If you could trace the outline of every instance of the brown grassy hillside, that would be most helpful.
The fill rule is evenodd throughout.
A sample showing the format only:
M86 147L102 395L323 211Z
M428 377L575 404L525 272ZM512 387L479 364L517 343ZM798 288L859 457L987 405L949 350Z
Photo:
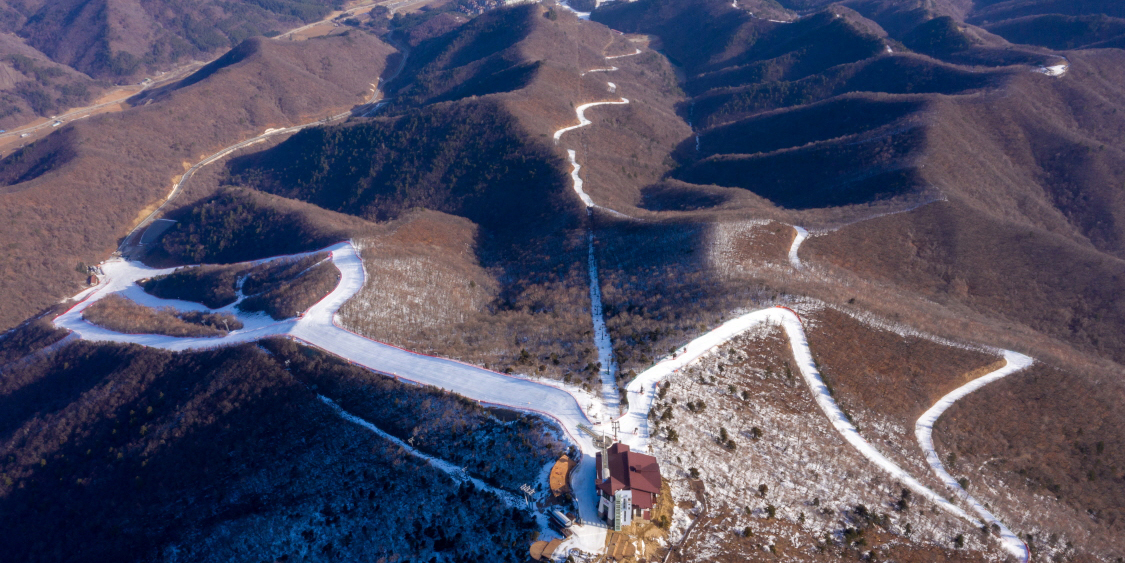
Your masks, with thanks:
M1079 369L1069 366L1037 365L1028 370L996 382L956 403L939 421L935 428L935 441L942 459L955 458L951 473L970 477L970 492L996 509L998 515L1028 542L1034 556L1043 559L1060 555L1080 558L1091 556L1111 561L1125 551L1125 513L1125 435L1120 406L1125 397L1119 372Z
M854 225L808 242L806 257L851 270L866 278L888 281L901 288L911 288L922 297L939 302L962 303L1002 320L1023 324L1080 348L1122 362L1125 358L1125 350L1118 336L1125 325L1125 311L1122 307L1125 275L1125 262L1080 245L1063 237L1025 226L1001 222L958 201L931 204L910 213L889 216Z
M603 26L583 22L568 13L539 5L524 5L486 13L447 34L417 40L402 74L387 86L391 101L376 117L303 132L272 149L231 161L229 181L371 220L393 220L389 234L362 241L371 278L364 295L346 311L350 326L367 335L425 351L457 357L496 368L587 379L595 353L584 341L590 325L581 204L570 188L564 152L549 141L552 131L575 121L574 106L587 101L617 98L606 90L604 76L582 75L584 70L605 66L604 55L629 53L631 48ZM418 207L447 214L417 214ZM400 18L395 25L411 25L411 18ZM671 73L658 80L670 87Z
M95 264L113 249L119 237L166 196L175 177L193 163L227 145L259 133L266 128L302 123L357 104L365 100L391 49L377 39L360 31L348 35L290 44L254 39L247 48L253 52L238 62L218 70L203 81L165 93L148 104L119 114L100 116L77 122L0 162L0 171L18 167L19 173L0 174L21 181L4 189L0 214L0 238L7 247L0 264L0 293L5 301L0 326L12 326L33 311L74 292L80 277L74 270L77 260ZM44 154L58 150L70 157L64 162L48 159ZM27 160L38 160L36 177L28 176Z
M114 80L127 80L142 73L155 71L189 58L205 58L233 46L252 36L278 32L322 18L341 3L334 0L282 0L274 2L189 2L128 0L117 2L98 0L67 0L47 2L33 0L7 3L5 30L15 33L56 61L96 77Z
M38 117L48 117L61 113L69 108L86 105L105 89L108 83L93 80L88 76L62 64L53 61L42 53L9 34L1 34L0 39L0 129L11 129L15 126L33 121Z

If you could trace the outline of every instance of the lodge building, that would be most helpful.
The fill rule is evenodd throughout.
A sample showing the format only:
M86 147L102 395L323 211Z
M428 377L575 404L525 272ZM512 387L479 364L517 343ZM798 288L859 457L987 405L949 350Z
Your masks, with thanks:
M636 518L651 520L653 507L660 492L661 478L657 461L653 456L631 451L628 445L617 442L596 454L596 464L598 472L595 482L595 487L599 497L598 512L600 517L613 526L614 530L620 531L622 527L628 525Z

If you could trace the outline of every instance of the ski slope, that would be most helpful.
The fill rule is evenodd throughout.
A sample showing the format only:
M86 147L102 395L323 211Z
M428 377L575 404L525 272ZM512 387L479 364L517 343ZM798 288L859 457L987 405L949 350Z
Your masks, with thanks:
M808 238L809 234L807 230L802 227L797 226L793 226L795 232L795 236L788 253L788 258L791 264L794 268L799 270L803 269L798 254L799 249L802 243Z
M331 293L309 309L302 318L275 322L260 314L246 314L231 310L247 327L220 338L182 338L157 335L122 334L90 324L81 318L81 312L93 302L115 293L149 306L169 306L181 310L209 310L202 304L156 298L141 291L135 280L170 272L119 259L105 263L106 280L80 302L55 320L56 326L69 329L82 338L95 341L128 342L171 350L193 350L249 342L268 336L288 336L382 374L420 384L439 387L485 404L537 413L556 420L583 454L574 478L579 483L593 483L595 449L589 437L577 431L579 425L593 425L574 395L563 389L524 378L502 374L452 360L412 352L365 338L341 328L336 322L336 312L364 286L365 276L360 258L350 241L329 247L333 264L341 271L341 281ZM764 323L784 328L798 368L818 404L839 434L866 458L917 493L948 512L979 526L980 521L926 486L881 453L858 433L832 398L818 373L799 317L787 308L775 307L744 314L695 339L638 376L627 387L630 409L619 419L621 440L639 451L647 450L650 437L648 419L657 384L739 335ZM1004 352L1008 365L950 393L918 420L917 432L931 466L947 484L957 485L940 464L932 445L932 426L942 412L960 398L990 382L1030 365L1031 359L1013 352ZM581 518L588 525L576 527L578 533L564 545L598 553L603 548L605 530L598 525L594 488L578 486L575 490ZM961 495L987 522L1001 525L1005 549L1024 558L1027 550L1011 532L968 495ZM362 426L361 419L340 415Z
M743 333L761 324L779 325L786 333L797 366L817 403L838 433L862 455L892 477L944 510L979 527L982 522L923 484L907 471L884 455L861 435L835 402L817 369L800 318L791 310L780 306L749 313L729 321L691 342L641 374L628 385L630 410L620 420L621 440L633 449L646 450L651 437L649 427L649 415L660 382ZM962 492L961 496L988 523L997 523L1001 529L1001 542L1005 550L1026 562L1029 558L1026 545L978 502L967 494L944 469L934 452L931 436L933 422L955 401L990 382L1025 368L1033 362L1030 358L1014 352L1003 351L1008 362L1005 367L977 379L945 396L918 421L916 431L930 464L946 484Z
M563 544L560 554L573 547L596 554L604 550L606 530L597 517L597 498L593 488L595 447L588 436L578 431L579 425L595 425L574 394L558 386L496 372L449 359L419 354L360 336L339 326L337 312L364 287L366 279L360 256L351 242L341 242L326 249L342 275L338 286L300 318L275 321L263 314L244 314L231 305L217 311L235 314L246 326L220 338L191 338L119 333L85 322L81 314L91 303L115 293L150 307L167 306L186 311L211 311L199 303L160 299L143 292L135 281L170 272L174 269L156 269L119 258L105 263L103 284L79 294L79 303L55 319L55 325L89 341L128 342L170 350L198 350L255 341L273 335L296 339L373 371L402 380L438 387L488 405L537 413L557 421L581 452L581 461L574 474L575 490L582 525L574 526L575 535ZM764 324L779 326L786 332L796 364L817 403L838 433L867 459L917 493L957 517L980 526L978 519L926 486L867 442L849 421L829 393L817 369L799 316L788 308L776 307L744 314L691 341L635 378L627 387L629 410L619 417L621 441L638 450L648 450L650 435L648 419L657 384L735 337ZM612 344L603 316L593 233L588 233L588 263L594 336L602 366L602 388L591 411L606 409L615 414L620 403L616 388ZM917 422L916 433L931 467L948 486L957 487L933 450L932 425L945 410L960 398L986 384L1030 365L1031 359L1013 352L1004 352L1007 365L945 396ZM1027 561L1027 549L1007 528L962 490L962 498L989 523L997 523L1003 531L1001 540L1006 550ZM625 97L618 101L584 103L575 109L579 124L562 128L553 133L556 143L566 132L591 124L584 112L594 106L630 103ZM575 151L568 149L575 192L590 211L598 207L583 189ZM381 435L386 433L322 397L341 417ZM796 234L789 253L790 263L799 270L802 266L796 253L809 232L795 226ZM475 480L446 462L421 455L454 478Z
M585 117L585 111L590 108L602 105L615 105L628 104L630 100L622 98L618 101L610 101L592 102L579 105L576 109L576 113L580 123L577 125L565 127L556 131L553 136L556 143L561 137L566 132L590 125L592 122Z
M249 342L272 336L283 336L296 339L378 373L419 384L442 388L488 405L533 412L555 420L582 452L582 459L576 471L577 481L593 483L594 447L589 437L578 431L578 424L590 426L595 423L584 412L575 396L564 389L443 358L419 354L365 338L340 327L337 323L337 311L363 287L366 276L358 253L351 242L343 242L324 249L341 274L341 280L331 293L310 308L301 318L274 321L264 314L246 314L235 309L235 304L215 310L198 303L161 299L143 292L136 280L169 273L175 269L157 269L119 258L108 261L102 266L106 274L100 285L84 294L82 301L55 319L54 324L90 341L132 343L174 351L206 349ZM172 308L183 311L220 311L235 315L246 327L222 337L181 338L161 335L120 333L89 323L82 318L82 312L95 301L116 293L146 306ZM576 546L591 552L600 551L604 545L605 529L598 526L595 492L592 487L575 487L581 520L591 523L578 537ZM283 258L306 256L313 252L254 262L262 263ZM361 425L361 420L343 416Z
M1006 362L1003 367L971 381L944 396L920 417L915 425L915 435L925 455L927 462L941 481L952 490L976 512L988 525L996 525L1000 530L1000 539L1006 550L1025 561L1029 559L1029 549L1025 543L976 499L967 493L951 474L947 471L936 452L932 438L933 426L944 412L958 400L992 382L1031 366L1035 360L1024 355L1011 351L1002 351Z

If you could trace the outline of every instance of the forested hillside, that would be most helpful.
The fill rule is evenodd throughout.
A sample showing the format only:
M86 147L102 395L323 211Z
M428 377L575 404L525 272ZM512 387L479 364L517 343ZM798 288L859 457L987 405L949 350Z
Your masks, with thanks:
M77 262L96 263L114 250L122 237L167 197L173 184L189 167L216 151L270 128L310 122L366 102L392 48L371 35L357 31L351 34L302 42L285 43L259 38L247 40L242 58L230 59L225 67L208 69L208 78L161 92L130 111L93 117L70 124L0 161L0 176L9 184L0 191L0 237L7 250L0 258L0 326L10 327L64 295L74 293L87 278L75 269ZM329 238L338 238L339 224Z
M24 38L29 45L45 53L53 60L96 78L124 80L191 58L201 58L232 47L253 36L276 34L289 28L322 18L343 3L337 0L301 0L214 2L144 2L133 0L112 3L98 0L66 0L58 2L7 2L3 7L3 29Z
M577 521L554 559L641 561L1116 561L1125 556L1125 426L1119 412L1125 389L1125 11L1109 0L652 0L501 5L493 0L345 3L334 0L212 1L0 0L0 79L0 121L93 100L116 81L134 81L122 110L42 130L0 161L0 396L0 553L19 561L523 561L560 533L546 524L553 509ZM597 522L594 435L611 435L660 467L659 495L618 533ZM548 492L549 469L564 451L577 465L569 491ZM138 78L192 59L197 71L142 89ZM292 36L277 33L349 9Z
M188 554L196 561L225 561L252 553L279 560L324 556L373 559L391 554L401 559L428 559L438 552L470 559L514 560L524 550L532 525L525 512L513 510L490 494L459 483L383 438L337 416L316 395L324 394L397 436L407 437L414 426L403 427L399 416L381 416L349 398L373 390L411 412L411 424L425 426L421 448L474 449L470 432L454 434L444 421L454 418L464 421L463 429L486 429L514 452L530 440L549 445L555 439L537 423L505 424L476 405L442 393L423 391L326 358L312 350L279 341L268 345L276 357L252 345L200 353L175 354L132 346L75 344L32 364L6 371L0 397L0 510L6 556L22 560L61 561L172 559ZM505 468L519 474L495 474L496 469L473 467L487 478L526 479L538 468ZM528 461L540 461L546 450L523 451Z

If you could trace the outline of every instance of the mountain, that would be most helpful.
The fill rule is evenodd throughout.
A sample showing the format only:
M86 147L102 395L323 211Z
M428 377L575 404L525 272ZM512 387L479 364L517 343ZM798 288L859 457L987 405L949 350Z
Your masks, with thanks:
M341 6L339 2L319 0L283 0L272 2L207 2L76 0L53 2L13 0L0 7L5 30L17 35L55 61L96 78L112 80L124 80L192 58L204 58L213 53L228 49L255 35L274 35L293 27L323 18Z
M647 0L564 4L548 1L504 6L492 1L361 4L7 2L0 19L26 41L9 40L45 70L35 84L59 103L78 82L94 97L108 82L191 57L216 57L187 75L146 87L115 113L66 123L0 160L0 265L0 539L19 560L516 561L554 549L555 558L700 561L1113 561L1125 554L1125 425L1119 406L1125 399L1124 63L1117 3L1040 0ZM633 524L607 531L592 486L602 439L610 438L655 459L663 479L654 505L638 506ZM350 8L306 40L257 37ZM40 44L70 29L65 46ZM26 65L12 85L38 76ZM568 490L557 485L576 460Z
M191 166L218 150L268 129L306 123L366 103L392 49L374 37L359 32L301 43L252 38L235 50L238 54L199 71L208 77L153 91L130 111L93 117L70 124L0 161L6 183L0 193L5 202L0 237L7 244L2 282L4 324L10 327L33 313L57 302L56 295L74 292L86 279L85 271L75 272L76 262L93 263L112 250L137 222L162 203L172 185ZM183 194L190 199L207 194Z

